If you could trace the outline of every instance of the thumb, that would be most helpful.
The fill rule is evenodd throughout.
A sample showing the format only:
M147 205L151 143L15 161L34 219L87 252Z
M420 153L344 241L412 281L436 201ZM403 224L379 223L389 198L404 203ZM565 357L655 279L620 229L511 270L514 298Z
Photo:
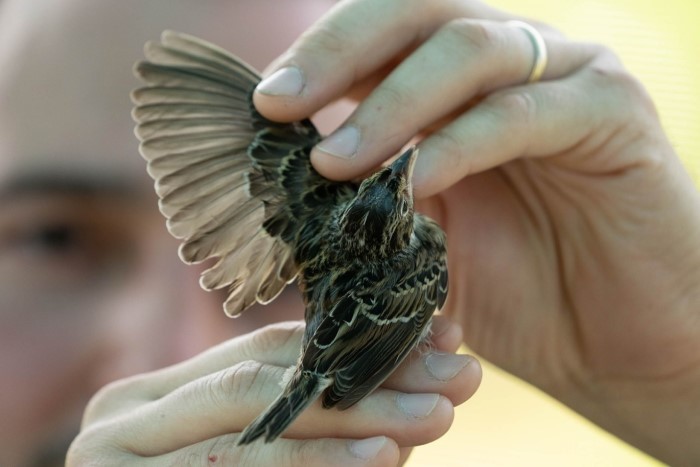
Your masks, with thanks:
M263 116L272 120L291 122L308 117L334 100L344 95L353 85L380 68L407 46L413 38L408 34L388 34L388 24L405 24L414 16L401 2L378 2L361 0L355 1L339 2L303 34L295 42L287 51L269 66L267 75L257 87L253 97L256 108Z

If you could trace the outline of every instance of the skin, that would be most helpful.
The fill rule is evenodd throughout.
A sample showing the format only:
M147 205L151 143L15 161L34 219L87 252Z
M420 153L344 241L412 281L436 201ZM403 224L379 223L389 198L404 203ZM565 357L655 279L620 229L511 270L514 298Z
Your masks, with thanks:
M545 37L550 59L541 83L525 84L534 59L532 46L525 32L501 22L516 17L474 1L355 1L343 2L302 37L269 68L270 74L292 65L303 78L297 93L277 93L274 83L263 83L255 97L256 106L268 119L291 120L310 114L342 94L357 99L360 105L342 126L358 129L358 145L321 142L312 155L314 166L333 180L356 177L374 168L415 136L421 143L413 182L420 209L439 220L448 233L451 291L446 312L462 325L466 343L485 358L542 389L617 436L672 465L698 465L700 449L696 441L700 418L687 408L700 406L700 197L664 133L648 94L606 47L570 41L548 26L531 21ZM360 24L366 35L354 35Z
M464 401L477 389L481 373L476 360L453 354L461 340L461 330L445 320L437 322L433 349L413 356L376 396L354 411L341 414L315 409L291 428L292 439L274 445L258 445L244 451L233 450L235 436L275 397L283 371L297 358L301 330L297 324L276 325L247 334L269 323L302 317L301 299L293 288L268 307L252 309L237 321L226 318L221 307L223 294L202 292L197 281L202 268L184 266L177 257L177 242L167 234L143 160L138 156L128 93L138 84L130 72L146 40L156 38L164 28L180 29L213 40L262 68L329 7L328 2L306 0L295 5L293 15L273 1L215 2L203 8L196 2L164 0L159 2L126 1L94 3L87 0L48 0L30 3L8 0L0 3L0 257L0 414L0 466L63 465L68 444L77 435L85 406L98 389L117 379L92 400L68 464L181 464L214 455L220 460L292 459L326 466L330 455L343 445L348 465L390 465L407 456L411 446L435 440L450 427L453 406ZM361 459L351 441L369 438L376 452ZM420 419L408 415L403 394L418 394L412 401L425 410ZM260 17L269 18L270 30L249 27Z

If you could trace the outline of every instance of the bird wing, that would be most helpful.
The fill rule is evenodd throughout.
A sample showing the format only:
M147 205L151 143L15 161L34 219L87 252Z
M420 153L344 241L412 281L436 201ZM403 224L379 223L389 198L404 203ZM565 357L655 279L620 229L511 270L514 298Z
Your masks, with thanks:
M219 261L201 275L200 284L207 290L229 287L229 295L224 305L227 315L237 315L256 302L267 303L276 297L286 284L294 280L298 271L291 245L304 214L303 187L325 183L309 162L309 150L321 138L311 121L282 124L269 121L257 112L252 103L252 92L261 78L255 70L223 49L188 35L167 31L162 34L161 43L149 42L145 47L146 60L136 64L135 73L148 84L132 93L137 136L141 141L140 152L148 162L148 172L154 180L161 212L165 215L169 232L183 242L178 252L185 263L198 263L215 257Z
M334 373L334 384L325 391L323 402L326 407L337 405L341 410L350 407L368 394L386 379L425 335L426 328L434 311L443 307L447 295L448 281L446 259L444 250L437 255L434 250L425 250L419 247L415 265L408 273L391 272L382 277L375 271L359 277L321 322L311 338L303 359L304 368L313 368L320 374Z

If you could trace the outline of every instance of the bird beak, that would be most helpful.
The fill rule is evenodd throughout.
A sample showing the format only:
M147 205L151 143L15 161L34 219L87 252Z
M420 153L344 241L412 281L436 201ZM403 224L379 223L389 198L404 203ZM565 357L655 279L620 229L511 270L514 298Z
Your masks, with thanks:
M418 152L417 146L413 145L407 150L390 165L392 171L392 175L400 175L410 184Z

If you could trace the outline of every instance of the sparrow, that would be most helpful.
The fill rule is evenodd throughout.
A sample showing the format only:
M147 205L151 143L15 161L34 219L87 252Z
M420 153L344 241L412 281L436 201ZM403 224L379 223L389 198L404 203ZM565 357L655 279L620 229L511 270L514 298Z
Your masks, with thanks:
M222 48L185 34L165 30L159 42L148 42L144 48L146 59L136 64L134 73L147 84L131 93L140 153L145 158L169 232L182 241L178 254L185 263L199 263L215 257L217 263L201 274L200 283L205 290L228 288L224 311L235 317L255 303L268 304L290 283L296 280L304 298L306 325L299 358L277 399L243 431L237 442L244 445L260 438L269 443L279 437L303 410L320 397L324 408L348 409L370 393L388 377L415 347L427 340L433 313L444 305L448 289L445 234L435 221L415 212L411 179L418 151L414 146L360 183L330 181L319 174L310 163L310 151L322 138L309 119L290 123L271 122L256 111L251 97L261 77L254 69Z

